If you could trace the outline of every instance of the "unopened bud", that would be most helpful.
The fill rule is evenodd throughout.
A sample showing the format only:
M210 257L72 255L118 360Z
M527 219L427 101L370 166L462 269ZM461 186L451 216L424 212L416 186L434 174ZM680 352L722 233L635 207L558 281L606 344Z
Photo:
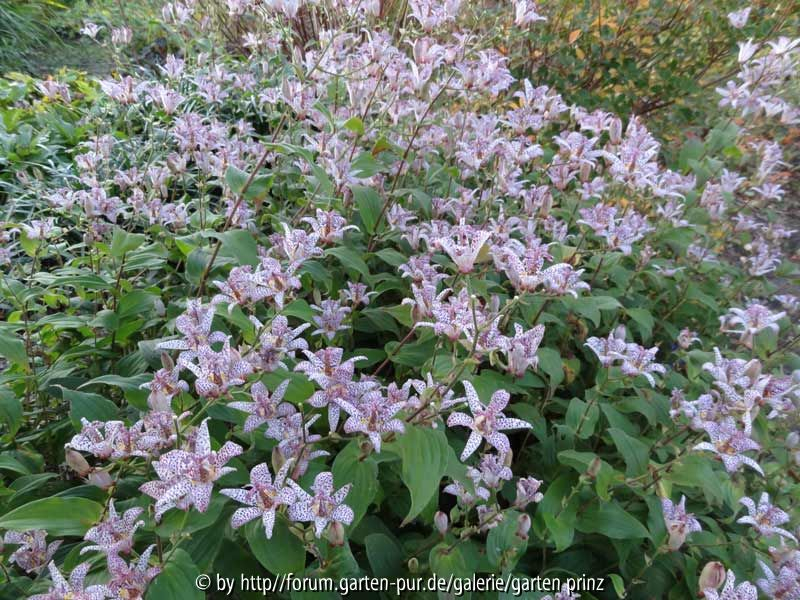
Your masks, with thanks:
M595 457L588 466L586 474L593 479L596 478L602 466L602 462L599 457Z
M170 371L175 368L175 363L169 354L163 351L160 356L161 363L163 368Z
M448 518L446 514L441 511L437 511L434 517L434 523L436 528L439 533L443 536L447 533L448 527Z
M516 536L523 540L528 540L528 534L531 527L531 518L527 513L523 513L518 517L517 524Z
M335 547L340 547L344 545L345 539L345 533L343 523L336 521L331 523L328 529L327 537L330 544Z
M272 451L271 461L274 472L279 472L285 462L285 458L276 445Z
M419 566L419 562L417 558L413 557L408 560L407 565L409 572L413 574L418 572Z
M66 449L65 454L66 464L81 477L85 477L92 471L92 467L88 463L84 457L78 452L72 449Z
M698 584L700 595L704 595L705 590L710 589L717 590L725 580L726 576L726 571L724 565L717 561L713 561L706 564L702 570L699 579Z
M787 448L792 449L796 448L800 443L800 434L796 431L791 431L787 436L785 442Z
M107 490L113 486L113 481L110 475L106 470L96 469L91 471L88 476L88 482L93 485L102 489Z
M620 143L622 139L622 121L618 118L613 118L609 127L609 132L610 140L612 144L616 145Z

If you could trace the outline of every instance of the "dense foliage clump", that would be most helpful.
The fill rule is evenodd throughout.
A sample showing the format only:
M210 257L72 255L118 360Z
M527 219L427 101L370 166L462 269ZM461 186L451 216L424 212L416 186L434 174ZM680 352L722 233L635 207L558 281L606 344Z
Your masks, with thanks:
M164 55L153 69L137 66L125 52L136 32L125 24L85 22L81 31L113 54L117 70L95 82L74 71L41 80L17 75L1 81L0 350L1 598L196 598L201 574L353 578L367 574L392 580L436 577L595 578L602 586L532 592L532 598L800 598L797 499L800 495L800 385L796 237L791 225L793 149L781 144L796 137L799 40L780 35L798 16L780 7L741 6L708 26L723 49L665 65L696 82L687 94L715 94L713 103L681 115L706 121L665 148L647 125L650 114L679 103L675 86L655 58L628 66L638 75L657 71L649 99L592 79L574 89L573 44L596 30L562 26L587 16L565 4L547 8L522 0L500 5L493 2L232 0L220 5L186 0L163 5ZM585 63L620 60L631 43L627 26L642 34L645 55L671 47L641 14L602 5L596 36L606 48ZM436 597L432 588L406 597ZM569 43L552 49L559 32Z

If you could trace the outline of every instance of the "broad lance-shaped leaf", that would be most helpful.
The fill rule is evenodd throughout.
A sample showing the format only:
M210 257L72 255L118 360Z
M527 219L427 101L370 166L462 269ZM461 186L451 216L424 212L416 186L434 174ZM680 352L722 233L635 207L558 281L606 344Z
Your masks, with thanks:
M298 573L304 569L306 556L305 548L302 541L290 531L288 522L283 516L279 516L275 521L272 538L267 539L261 521L257 519L244 526L245 535L251 550L260 563L273 574Z
M0 529L7 530L24 531L40 529L46 530L52 536L83 536L89 528L99 520L103 511L103 505L88 499L79 497L53 497L33 501L17 508L0 517Z
M333 463L332 470L334 477L335 488L338 489L347 483L352 485L346 499L346 504L353 509L355 516L350 528L355 528L368 509L378 490L378 466L374 459L368 457L362 458L358 440L353 440L338 453Z
M649 460L649 447L637 439L632 437L620 429L610 428L608 431L621 454L626 464L626 475L629 477L634 477L642 474L646 471Z
M402 479L411 494L411 507L401 526L408 523L421 513L433 496L438 492L439 484L448 464L448 452L451 451L444 433L441 429L432 429L407 425L405 433L400 435L398 441L386 445L386 449L399 455L402 462Z

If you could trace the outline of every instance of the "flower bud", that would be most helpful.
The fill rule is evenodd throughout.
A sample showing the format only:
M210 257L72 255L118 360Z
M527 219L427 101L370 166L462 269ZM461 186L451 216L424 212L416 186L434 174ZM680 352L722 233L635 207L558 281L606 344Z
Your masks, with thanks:
M516 536L523 540L528 540L529 534L528 536L531 526L531 518L527 513L523 513L518 517L517 524Z
M345 539L345 533L343 523L336 521L329 525L328 530L327 537L330 544L335 547L340 547L344 545Z
M588 466L586 474L593 479L596 478L602 466L602 461L599 457L595 457Z
M92 471L92 467L88 463L84 457L78 452L72 449L66 449L65 454L66 464L81 477L85 477Z
M439 533L443 536L447 533L448 527L448 518L446 514L441 511L437 511L434 517L434 523L436 528Z
M110 489L113 485L113 481L110 475L107 471L99 469L95 469L90 472L87 479L89 483L104 490Z
M791 431L787 436L785 442L787 448L792 449L796 448L800 443L800 434L796 431Z
M614 118L611 122L609 128L609 134L611 143L615 145L618 144L622 141L622 121L618 118Z
M698 584L700 595L704 595L704 591L708 589L718 589L726 579L726 571L724 565L717 561L713 561L706 564L702 570L699 579Z
M419 566L419 562L417 558L413 557L408 560L407 565L409 572L413 574L418 572Z

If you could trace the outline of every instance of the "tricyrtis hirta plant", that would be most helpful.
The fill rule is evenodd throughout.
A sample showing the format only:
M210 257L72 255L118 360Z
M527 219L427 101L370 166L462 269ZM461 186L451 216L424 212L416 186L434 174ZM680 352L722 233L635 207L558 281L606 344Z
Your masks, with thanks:
M797 139L800 40L778 35L798 19L763 4L730 7L726 69L708 89L709 119L664 145L648 126L647 112L616 114L604 111L602 95L588 108L534 76L548 59L553 35L573 11L531 3L338 1L209 3L189 1L164 3L160 21L168 53L151 68L130 66L123 48L138 32L87 22L84 34L115 49L120 69L93 85L66 78L5 84L0 99L6 122L40 115L28 132L48 152L16 161L14 175L2 175L0 373L2 598L203 598L193 583L200 574L341 577L593 577L606 583L584 590L561 588L556 598L800 598L797 499L800 495L800 377L796 237L788 222L797 148L783 142ZM614 20L596 27L612 44L625 25Z

